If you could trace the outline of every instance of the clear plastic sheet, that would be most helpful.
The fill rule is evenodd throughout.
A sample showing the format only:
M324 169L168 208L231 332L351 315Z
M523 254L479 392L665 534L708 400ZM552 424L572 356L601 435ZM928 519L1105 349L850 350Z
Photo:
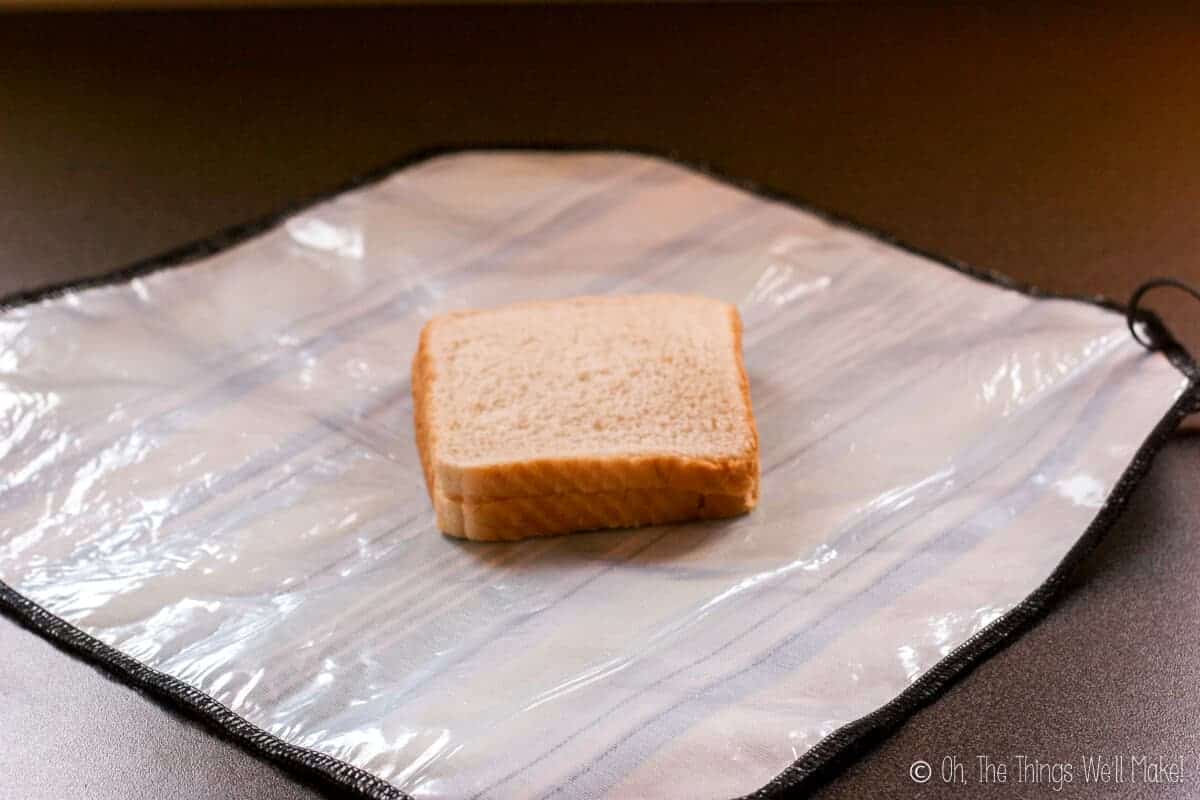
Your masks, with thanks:
M204 692L268 733L363 768L418 798L723 798L755 791L836 728L881 706L1041 583L1087 527L1142 441L1186 385L1178 370L1133 343L1119 315L1084 303L1032 298L986 284L895 247L660 160L630 155L478 153L435 158L295 215L264 235L191 265L0 312L0 580L109 645ZM762 442L762 502L754 514L728 521L497 544L458 542L437 533L413 442L408 368L420 326L435 312L572 294L692 291L738 303L745 321L745 355Z

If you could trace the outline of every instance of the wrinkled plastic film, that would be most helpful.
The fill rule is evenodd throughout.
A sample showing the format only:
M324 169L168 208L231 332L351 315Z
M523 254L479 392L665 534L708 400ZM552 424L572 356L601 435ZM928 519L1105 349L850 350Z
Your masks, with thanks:
M1040 300L985 284L900 249L659 160L630 155L477 154L436 158L296 215L264 235L191 265L0 312L0 579L50 611L143 663L195 686L267 732L363 768L418 798L730 797L757 790L834 729L886 704L941 658L1037 588L1088 526L1143 440L1185 386L1181 374L1131 341L1121 316L1083 303ZM696 292L738 303L745 323L745 357L762 444L762 494L758 510L740 519L499 544L459 542L437 533L413 439L408 369L420 327L434 313L532 299L649 291Z

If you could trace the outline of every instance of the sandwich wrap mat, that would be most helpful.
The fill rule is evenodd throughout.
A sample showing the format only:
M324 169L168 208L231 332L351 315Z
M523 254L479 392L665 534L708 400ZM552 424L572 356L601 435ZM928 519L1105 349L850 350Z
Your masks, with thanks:
M1123 314L1103 304L1033 296L665 160L627 153L452 153L418 161L277 219L88 285L7 302L0 320L0 602L26 624L164 699L191 709L258 753L377 798L762 798L799 793L932 697L950 680L1042 612L1072 565L1110 524L1158 445L1198 401L1185 352L1148 352L1131 337ZM744 352L761 440L762 502L744 518L497 544L460 542L437 532L414 441L409 368L420 327L436 313L538 299L641 291L699 293L737 303L745 323Z

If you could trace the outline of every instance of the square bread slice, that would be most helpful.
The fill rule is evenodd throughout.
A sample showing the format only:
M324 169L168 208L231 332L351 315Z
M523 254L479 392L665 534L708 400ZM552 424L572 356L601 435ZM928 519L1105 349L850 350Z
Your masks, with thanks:
M741 350L741 321L734 306L702 297L675 295L641 295L620 297L588 297L449 314L434 318L424 327L412 369L416 436L428 489L438 514L438 525L446 534L480 540L513 539L596 528L619 527L736 515L750 510L757 501L759 477L758 442Z

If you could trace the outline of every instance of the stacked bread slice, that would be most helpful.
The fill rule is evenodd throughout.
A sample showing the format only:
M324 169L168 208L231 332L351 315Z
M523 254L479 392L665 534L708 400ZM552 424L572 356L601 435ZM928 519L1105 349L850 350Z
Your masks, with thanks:
M447 534L478 540L507 540L590 529L633 526L733 516L750 510L757 502L759 481L758 441L742 357L740 318L734 306L702 297L678 295L639 295L619 297L587 297L449 314L432 319L423 329L412 369L416 439L439 528Z

